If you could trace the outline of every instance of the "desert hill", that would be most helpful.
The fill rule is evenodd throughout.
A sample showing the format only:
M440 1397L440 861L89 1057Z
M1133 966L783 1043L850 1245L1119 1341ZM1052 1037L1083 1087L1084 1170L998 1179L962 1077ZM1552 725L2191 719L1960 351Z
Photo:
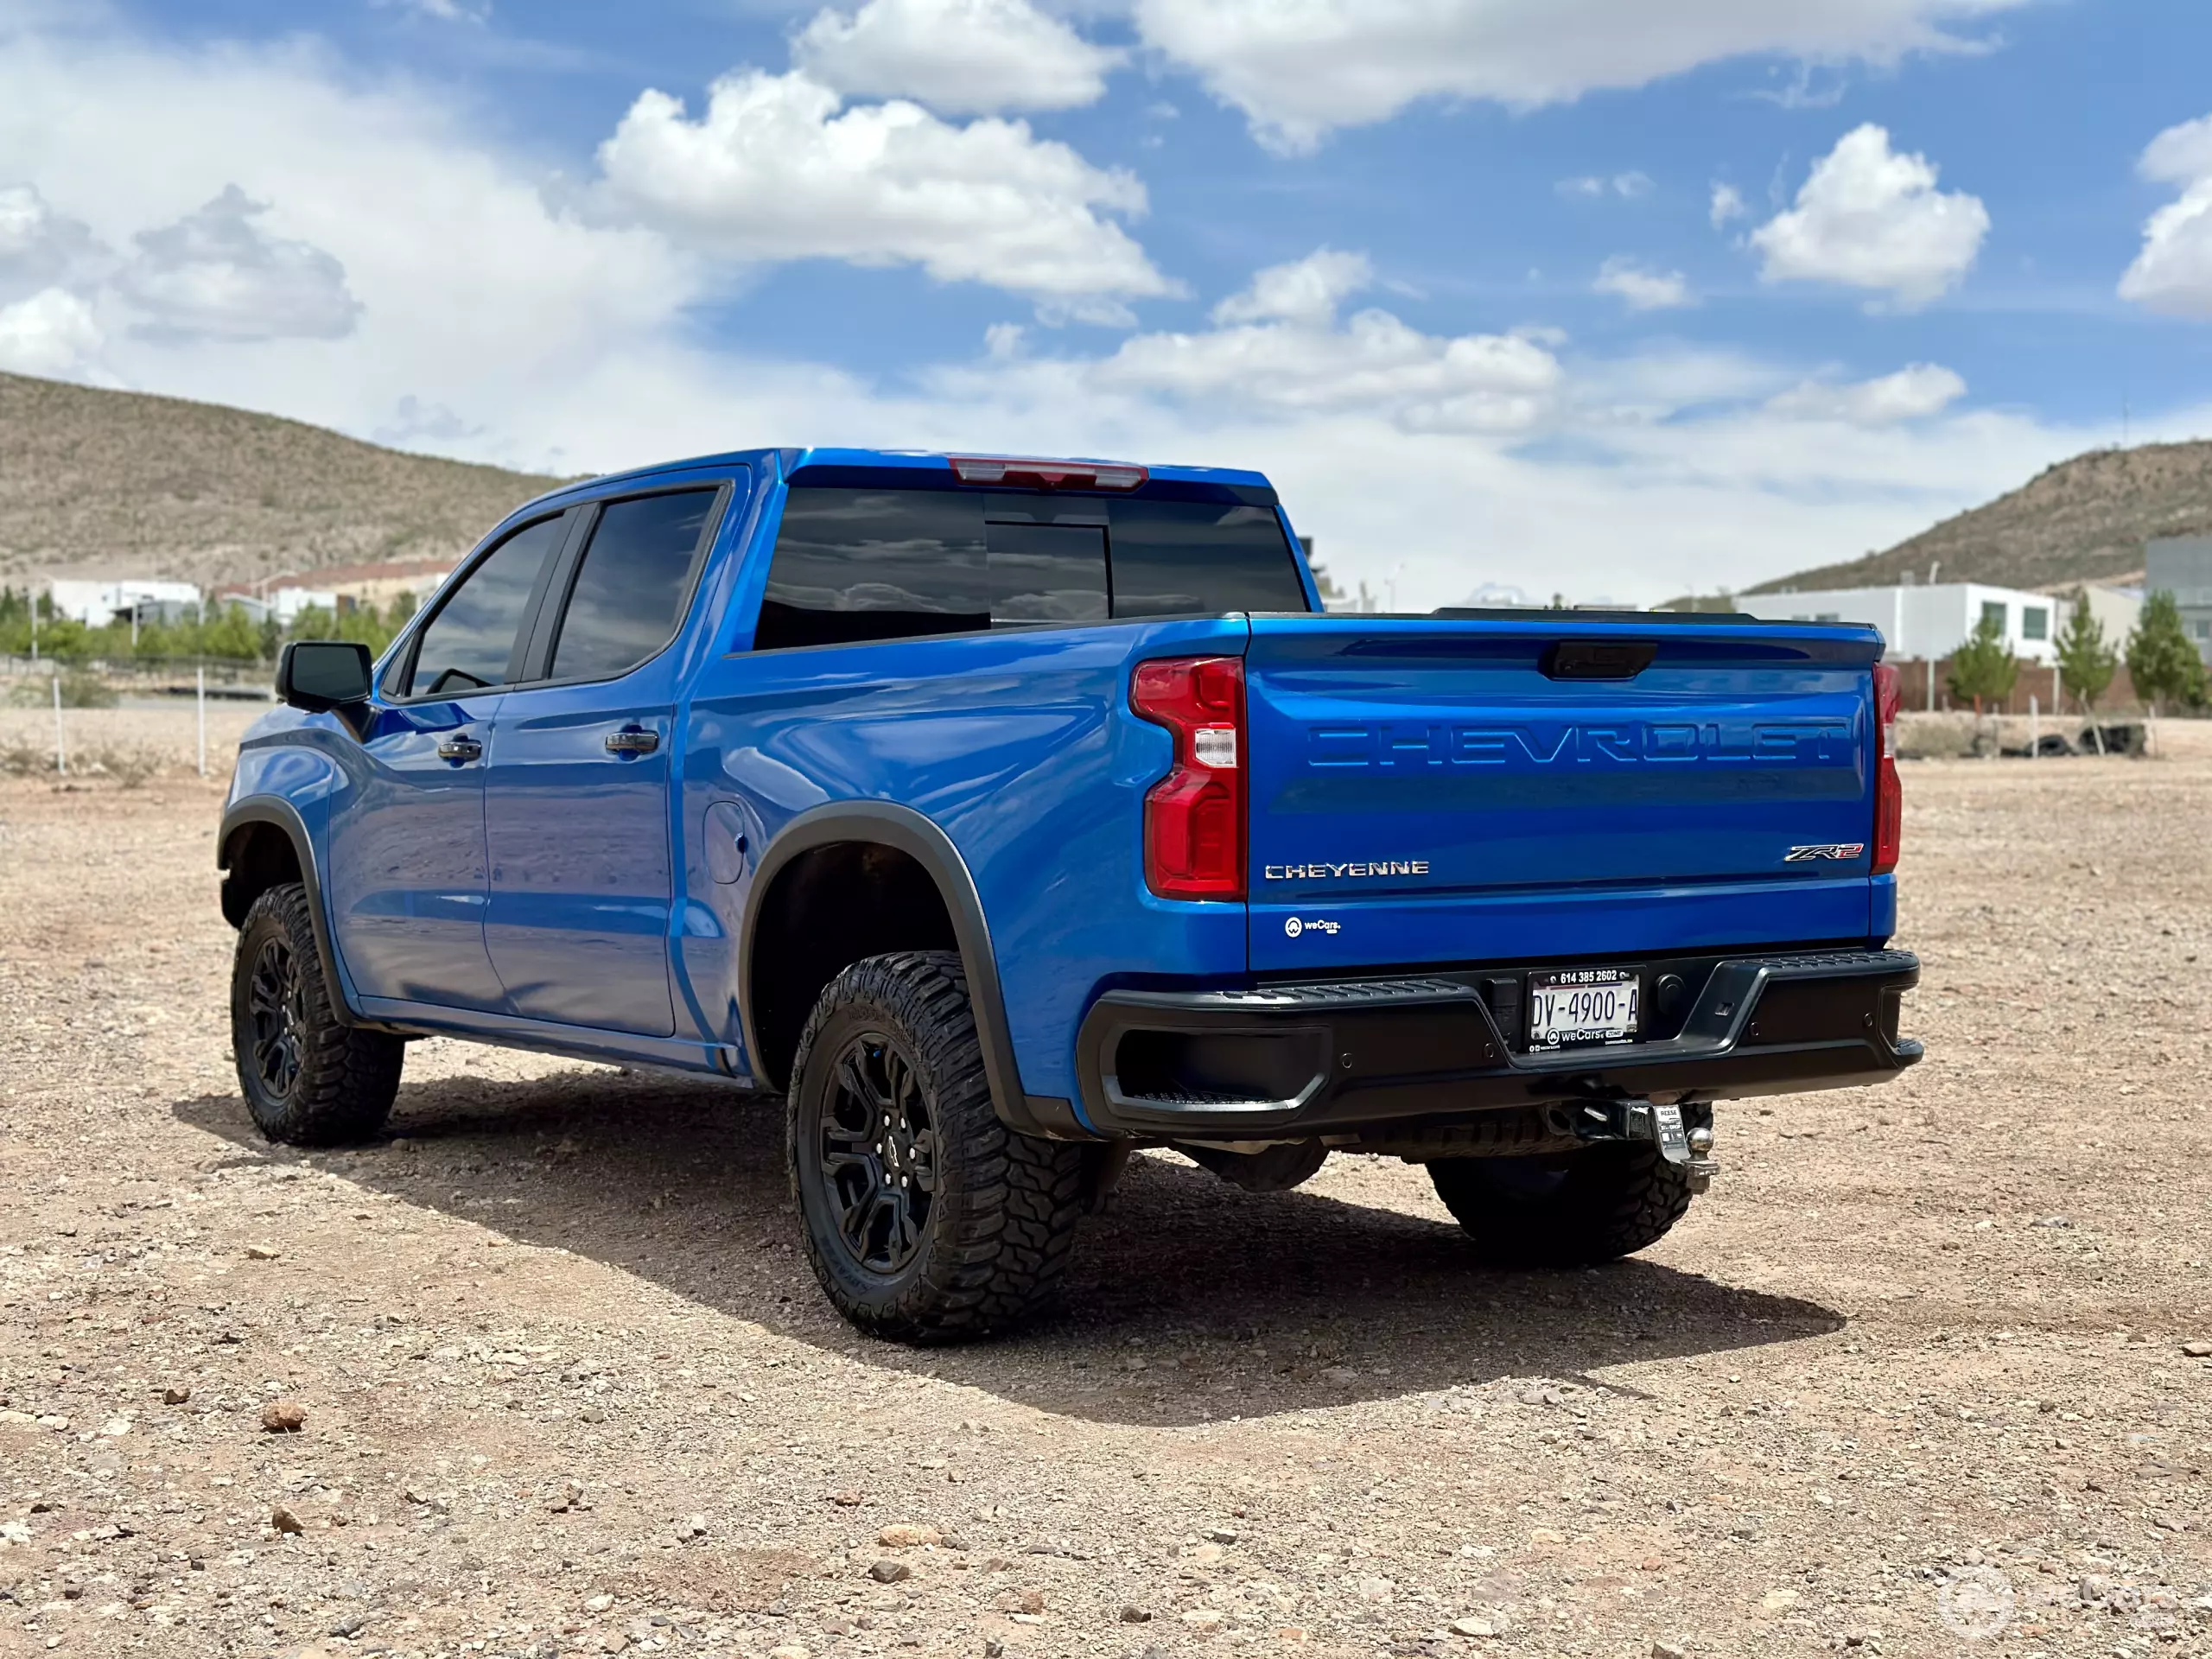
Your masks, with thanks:
M0 373L0 585L33 576L165 577L209 585L340 564L455 557L514 506L559 480L396 451L294 421L220 406Z
M2152 537L2212 530L2212 442L2196 441L2090 452L2051 467L2021 488L1948 519L1880 554L1799 573L1752 588L1751 593L1885 585L1908 573L1922 582L1939 563L1938 581L1967 580L2035 590L2069 582L2115 579L2142 571L2144 543Z

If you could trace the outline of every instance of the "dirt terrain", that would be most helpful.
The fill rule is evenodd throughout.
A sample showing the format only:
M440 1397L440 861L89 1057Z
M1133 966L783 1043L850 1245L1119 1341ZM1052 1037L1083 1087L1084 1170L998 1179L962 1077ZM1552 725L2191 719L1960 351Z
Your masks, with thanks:
M215 781L0 778L0 1656L29 1655L1172 1655L2159 1654L2212 1652L2212 1128L2202 1104L2212 967L2212 742L2176 725L2164 759L1910 765L1903 940L1927 962L1907 1022L1931 1058L1891 1089L1723 1106L1715 1190L1645 1256L1592 1273L1479 1270L1416 1167L1338 1159L1294 1194L1248 1197L1173 1157L1147 1156L1085 1237L1062 1316L997 1344L923 1354L865 1342L828 1313L796 1249L774 1103L715 1087L429 1041L413 1048L392 1138L359 1151L299 1155L251 1134L225 1052L229 932L214 908ZM189 755L190 715L118 712L111 737Z

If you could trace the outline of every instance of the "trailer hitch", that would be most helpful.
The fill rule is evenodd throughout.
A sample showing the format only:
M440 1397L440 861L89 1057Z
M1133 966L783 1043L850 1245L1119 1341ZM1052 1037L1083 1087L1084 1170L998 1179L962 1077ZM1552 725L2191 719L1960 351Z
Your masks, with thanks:
M1567 1102L1546 1109L1547 1124L1557 1134L1572 1135L1586 1143L1612 1142L1650 1143L1665 1162L1684 1170L1693 1192L1704 1192L1719 1166L1709 1154L1713 1142L1713 1110L1709 1103L1656 1103L1642 1098Z

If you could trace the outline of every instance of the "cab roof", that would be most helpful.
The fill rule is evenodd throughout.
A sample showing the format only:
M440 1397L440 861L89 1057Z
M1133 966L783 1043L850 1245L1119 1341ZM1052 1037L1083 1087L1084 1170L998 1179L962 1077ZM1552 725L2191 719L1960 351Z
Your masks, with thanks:
M804 472L823 482L860 484L868 481L927 487L956 487L962 482L954 473L955 460L976 460L975 452L946 452L835 447L785 448L723 452L661 462L616 473L581 479L548 493L531 505L580 493L597 494L609 488L689 472L744 466L766 472L772 463L778 475L787 481ZM1253 470L1142 463L1145 482L1134 490L1101 490L1102 494L1185 493L1192 486L1214 486L1257 505L1274 505L1274 493L1266 475ZM1003 457L1025 466L1060 467L1077 473L1101 467L1130 469L1133 464L1090 457Z

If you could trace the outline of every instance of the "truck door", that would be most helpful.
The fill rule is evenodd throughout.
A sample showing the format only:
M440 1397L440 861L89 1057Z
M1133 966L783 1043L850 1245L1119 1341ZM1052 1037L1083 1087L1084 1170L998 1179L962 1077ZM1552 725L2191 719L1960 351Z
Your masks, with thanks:
M537 605L573 515L558 512L524 525L486 552L445 596L387 674L361 742L368 764L361 786L332 801L328 887L338 947L361 995L479 1010L502 1011L505 995L486 952L483 928L486 895L483 767L493 714L516 672L525 621Z
M733 486L709 480L596 502L556 576L537 630L543 677L509 691L493 723L486 768L486 823L490 871L486 933L488 952L516 1013L537 1020L661 1037L674 1031L669 955L672 901L670 788L680 670L671 644L688 609L702 562Z

